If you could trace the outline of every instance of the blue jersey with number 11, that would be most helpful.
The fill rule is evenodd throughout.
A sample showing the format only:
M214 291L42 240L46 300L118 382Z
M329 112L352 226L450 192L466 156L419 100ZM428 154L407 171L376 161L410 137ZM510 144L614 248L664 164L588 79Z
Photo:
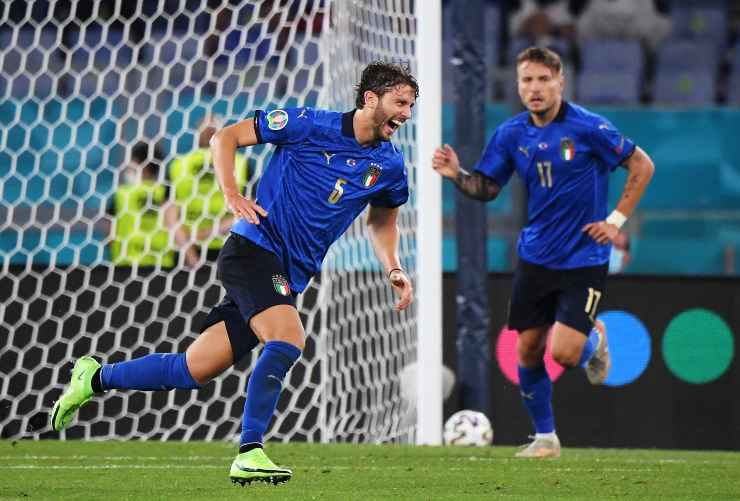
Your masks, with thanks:
M635 144L617 131L608 120L577 105L563 102L556 118L544 127L535 127L528 112L522 113L499 125L475 169L504 187L515 169L526 186L528 197L528 223L521 233L518 244L518 255L526 261L555 269L564 269L600 265L608 262L610 246L599 244L581 230L586 224L605 220L607 213L608 175L634 152Z
M330 245L340 237L354 220L369 205L392 208L404 204L408 197L407 177L402 153L388 141L364 146L355 139L353 124L354 112L344 113L306 108L294 108L255 113L255 129L260 143L271 143L277 146L259 182L256 200L269 214L257 226L240 219L231 230L279 256L283 263L292 291L302 292L313 275L318 271Z

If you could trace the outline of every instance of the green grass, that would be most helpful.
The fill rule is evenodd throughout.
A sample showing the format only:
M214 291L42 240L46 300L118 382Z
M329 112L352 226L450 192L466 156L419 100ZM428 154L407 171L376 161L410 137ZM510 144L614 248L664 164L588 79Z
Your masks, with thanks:
M332 444L269 444L268 453L279 464L293 468L294 476L290 482L278 486L255 484L244 488L231 484L228 478L228 468L235 454L235 445L222 443L100 442L54 441L0 441L0 499L188 499L288 499L292 500L363 499L454 499L458 500L502 498L515 499L601 499L614 497L643 499L740 499L740 453L637 450L564 449L561 460L513 460L513 448L458 448Z

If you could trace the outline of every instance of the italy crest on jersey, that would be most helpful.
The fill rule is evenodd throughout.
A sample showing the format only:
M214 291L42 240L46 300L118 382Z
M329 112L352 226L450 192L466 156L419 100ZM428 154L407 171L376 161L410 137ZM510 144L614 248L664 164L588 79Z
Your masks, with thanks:
M286 278L281 275L273 275L272 278L273 285L276 292L284 296L288 296L290 293L290 287Z
M562 159L566 161L570 161L574 159L575 155L575 145L572 139L565 137L560 140L560 155Z
M269 130L281 130L287 125L288 121L288 115L286 111L278 109L279 110L274 110L267 114L266 118L267 120Z
M381 173L382 169L380 165L376 163L371 163L363 178L363 185L365 188L369 188L375 185Z

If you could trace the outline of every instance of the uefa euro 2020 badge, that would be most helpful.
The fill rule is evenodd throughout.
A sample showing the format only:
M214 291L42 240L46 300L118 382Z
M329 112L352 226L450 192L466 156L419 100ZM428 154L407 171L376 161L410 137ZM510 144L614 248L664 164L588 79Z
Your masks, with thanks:
M266 118L267 120L269 130L281 130L287 125L288 121L288 115L286 111L280 109L274 110L269 113Z

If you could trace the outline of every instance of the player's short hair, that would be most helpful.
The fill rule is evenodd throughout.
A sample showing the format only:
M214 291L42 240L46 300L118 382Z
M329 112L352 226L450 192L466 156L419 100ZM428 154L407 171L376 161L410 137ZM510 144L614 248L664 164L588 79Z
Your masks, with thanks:
M519 53L517 57L517 68L521 63L530 61L542 64L551 70L558 74L562 71L562 64L560 56L555 52L547 48L535 47L528 47Z
M407 85L414 89L415 97L419 97L419 87L417 81L411 73L408 66L379 60L368 64L363 70L360 81L355 87L356 91L356 107L361 110L364 106L364 93L369 90L373 92L380 97L391 89L399 85Z

